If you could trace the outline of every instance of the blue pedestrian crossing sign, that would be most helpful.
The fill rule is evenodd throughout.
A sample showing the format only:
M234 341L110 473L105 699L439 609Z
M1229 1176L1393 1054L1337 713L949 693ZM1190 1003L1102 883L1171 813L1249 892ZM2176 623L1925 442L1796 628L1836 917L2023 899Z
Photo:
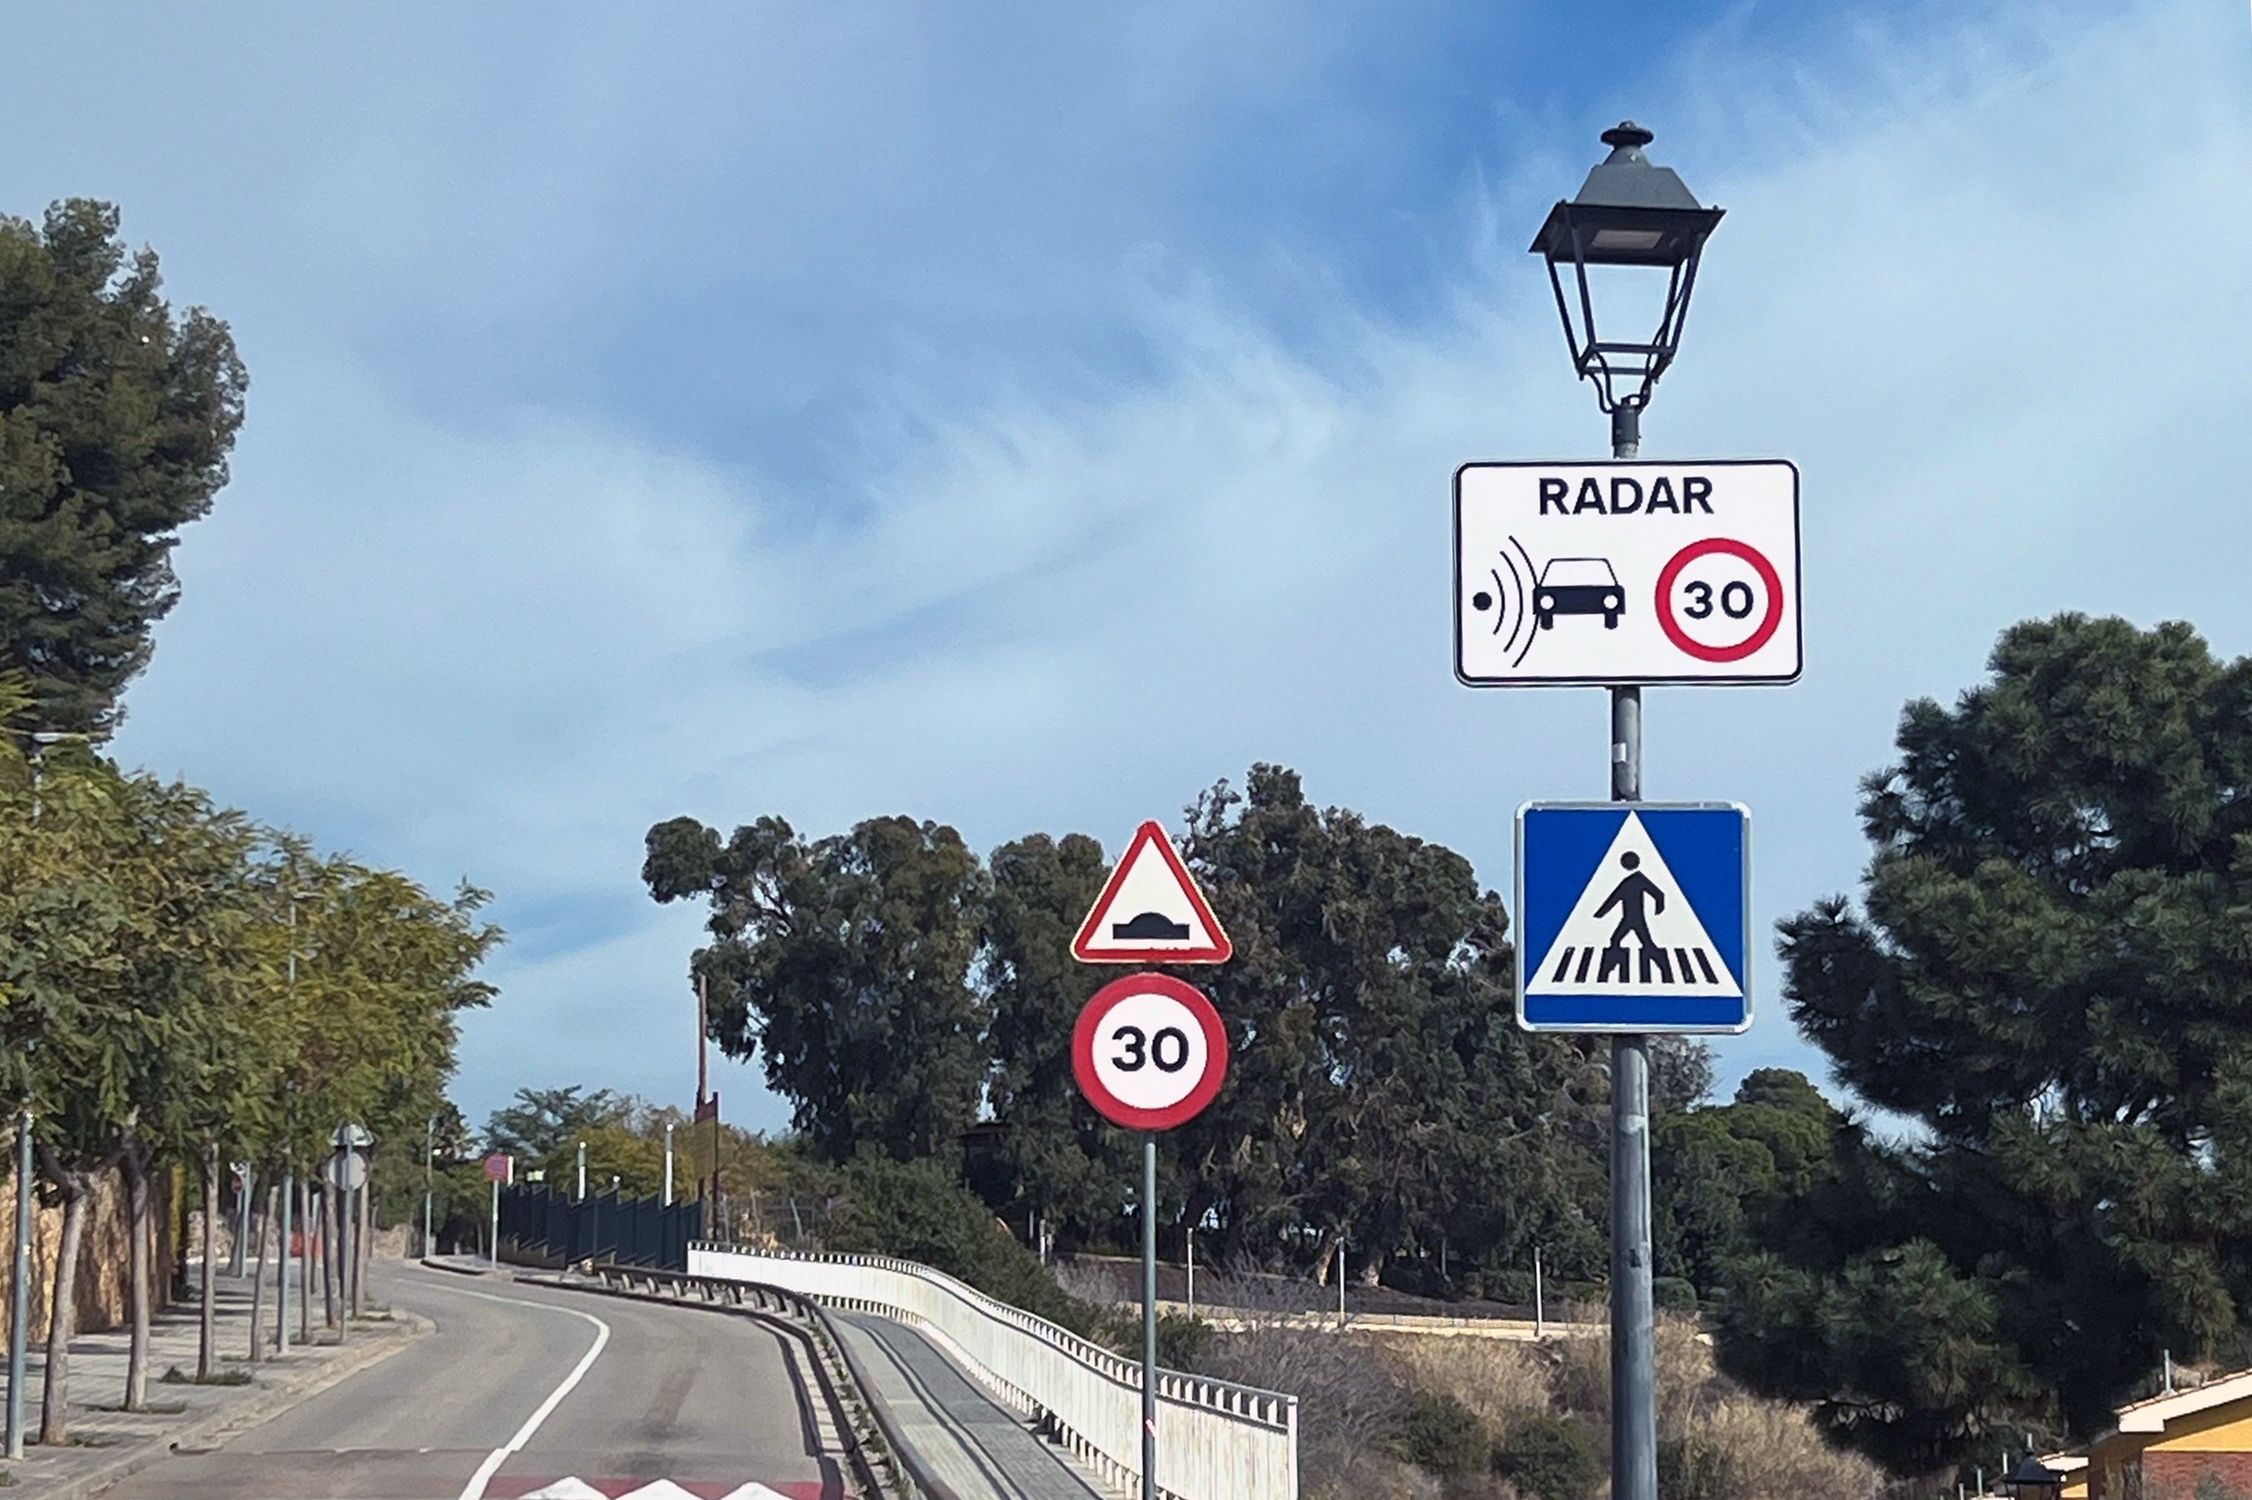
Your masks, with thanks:
M1750 1026L1749 810L1722 803L1532 803L1520 808L1517 824L1517 993L1520 1025L1530 1031L1732 1033Z

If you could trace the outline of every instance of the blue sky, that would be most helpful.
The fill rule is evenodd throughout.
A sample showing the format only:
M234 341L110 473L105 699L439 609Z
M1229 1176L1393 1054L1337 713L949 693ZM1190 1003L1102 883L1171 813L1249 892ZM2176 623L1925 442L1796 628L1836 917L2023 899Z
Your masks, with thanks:
M1035 828L1123 836L1260 758L1297 765L1313 794L1462 849L1507 890L1511 811L1523 799L1601 795L1605 709L1599 692L1471 693L1450 677L1448 475L1465 458L1599 456L1606 428L1568 372L1529 232L1599 154L1595 132L1629 113L1660 132L1652 154L1725 208L1680 361L1646 421L1645 456L1790 456L1805 474L1808 671L1797 688L1652 693L1647 794L1745 800L1756 812L1762 924L1853 883L1865 856L1852 805L1907 696L1957 692L2011 620L2067 608L2194 621L2228 654L2252 649L2243 561L2241 344L2252 323L2252 56L2243 9L2209 4L1599 7L1411 0L1397 5L482 7L26 7L11 20L0 210L29 215L64 193L111 197L164 260L171 294L231 320L254 380L233 483L177 554L185 594L130 702L122 755L440 886L466 874L499 892L501 1002L466 1026L457 1098L478 1119L520 1085L588 1081L679 1102L693 1087L685 962L697 916L651 905L636 880L643 829L681 811L727 826L772 811L815 833L891 810L952 821L982 848ZM1718 1047L1724 1081L1767 1063L1821 1069L1780 1012L1768 964L1756 1029ZM786 1110L727 1068L730 1117L779 1126ZM1175 683L1129 676L1150 660L1177 663Z

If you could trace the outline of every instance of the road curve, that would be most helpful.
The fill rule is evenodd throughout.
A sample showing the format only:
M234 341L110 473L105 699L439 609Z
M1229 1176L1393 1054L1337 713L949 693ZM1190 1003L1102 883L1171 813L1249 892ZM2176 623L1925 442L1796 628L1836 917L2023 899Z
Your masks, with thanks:
M177 1454L107 1491L114 1500L511 1500L534 1495L619 1495L661 1479L702 1500L837 1497L845 1493L835 1455L821 1453L797 1343L751 1319L395 1265L370 1269L375 1300L417 1312L437 1324L431 1336L206 1454Z

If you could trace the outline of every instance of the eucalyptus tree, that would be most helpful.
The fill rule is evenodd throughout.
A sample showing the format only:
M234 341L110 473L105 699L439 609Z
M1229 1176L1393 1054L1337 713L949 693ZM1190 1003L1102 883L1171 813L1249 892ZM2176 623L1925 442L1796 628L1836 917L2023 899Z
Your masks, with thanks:
M906 1160L953 1153L976 1116L988 1068L983 1046L984 998L973 976L986 880L979 861L953 828L903 817L873 818L843 834L808 842L780 818L762 817L726 839L688 817L659 823L648 832L643 877L656 900L700 899L708 903L711 942L694 956L693 976L709 984L711 1033L731 1056L761 1059L771 1086L794 1103L794 1123L820 1155L838 1162L866 1149Z
M1601 1177L1591 1138L1574 1127L1600 1089L1587 1049L1566 1038L1527 1036L1514 1025L1506 912L1459 853L1337 808L1316 808L1291 769L1261 763L1238 789L1221 781L1192 806L1185 849L1236 949L1233 962L1199 977L1232 1029L1238 1054L1220 1102L1174 1137L1193 1182L1187 1213L1220 1217L1223 1253L1269 1254L1307 1229L1316 1233L1315 1272L1324 1274L1341 1240L1359 1248L1363 1276L1373 1279L1396 1252L1428 1250L1456 1230L1529 1237L1544 1223L1601 1224Z
M1077 927L1100 893L1108 871L1102 847L1088 836L1032 834L1000 846L989 856L990 892L981 923L981 978L988 991L986 1044L993 1064L987 1091L992 1117L999 1127L998 1180L980 1186L1012 1222L1044 1221L1056 1233L1086 1235L1109 1227L1120 1211L1120 1186L1135 1170L1132 1144L1085 1105L1075 1081L1070 1048L1074 1022L1085 1001L1111 974L1075 961L1069 949Z

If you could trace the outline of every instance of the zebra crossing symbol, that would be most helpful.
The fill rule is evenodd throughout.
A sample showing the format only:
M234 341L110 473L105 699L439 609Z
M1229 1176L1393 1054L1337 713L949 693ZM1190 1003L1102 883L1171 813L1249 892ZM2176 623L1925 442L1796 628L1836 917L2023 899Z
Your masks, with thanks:
M1518 815L1519 1019L1529 1030L1740 1032L1748 1023L1748 814L1732 804L1531 804Z

